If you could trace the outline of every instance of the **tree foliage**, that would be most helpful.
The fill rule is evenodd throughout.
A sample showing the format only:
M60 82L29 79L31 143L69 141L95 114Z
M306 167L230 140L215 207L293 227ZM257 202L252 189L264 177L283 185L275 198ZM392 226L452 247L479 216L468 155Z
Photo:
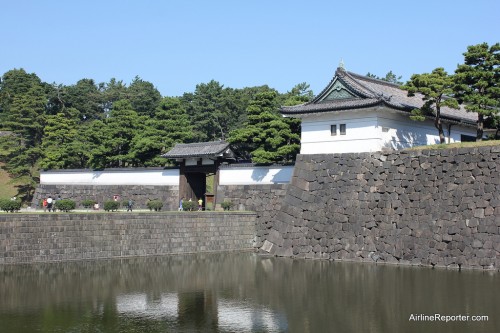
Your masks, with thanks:
M414 109L410 118L414 120L423 121L426 117L431 116L434 118L434 124L439 133L440 143L445 143L445 138L441 116L441 107L444 106L457 109L458 103L455 98L450 97L453 92L454 81L452 76L448 75L446 71L442 68L435 68L432 73L416 74L412 75L411 79L402 88L408 91L408 96L415 96L416 92L422 94L422 99L424 103L422 107L418 109Z
M455 90L456 96L460 103L464 103L467 111L476 112L478 115L476 140L481 141L483 137L485 118L494 116L498 113L500 102L500 43L496 43L490 47L487 43L477 44L478 45L469 46L464 54L464 64L459 65L455 72Z
M384 81L395 84L399 85L403 85L403 84L402 80L401 82L402 76L398 76L391 71L393 70L390 70L384 77L380 77L376 75L369 72L365 75L368 77Z
M301 123L295 119L289 118L283 118L278 112L277 95L276 91L259 92L250 103L247 109L248 120L244 127L233 131L230 134L229 140L244 157L251 158L252 162L259 164L265 164L279 162L285 163L293 161L300 148L299 142L300 140L297 123Z

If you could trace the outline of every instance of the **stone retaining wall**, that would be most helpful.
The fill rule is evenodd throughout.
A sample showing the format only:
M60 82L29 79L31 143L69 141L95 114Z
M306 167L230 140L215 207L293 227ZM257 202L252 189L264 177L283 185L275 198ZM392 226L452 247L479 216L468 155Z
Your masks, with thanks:
M40 209L40 201L49 196L55 198L59 195L64 199L70 199L75 201L79 205L84 199L91 199L96 200L102 208L105 201L113 200L113 195L118 195L121 201L133 200L135 208L146 208L146 204L148 200L159 199L164 203L163 210L177 210L178 206L179 186L164 186L142 185L56 185L40 184L36 190L34 196L31 207Z
M110 258L201 252L232 251L253 249L255 245L255 214L235 212L230 213L181 212L177 213L94 213L82 214L78 213L14 214L0 214L0 264L56 261Z
M233 210L244 210L256 212L256 247L261 247L270 230L278 212L280 211L282 202L285 196L289 184L268 184L264 185L219 185L217 189L217 201L219 204L224 201L231 201L234 205Z
M495 269L500 269L500 146L441 150L406 151L389 153L372 153L298 156L293 176L281 208L272 222L262 250L280 256L394 263L430 266Z

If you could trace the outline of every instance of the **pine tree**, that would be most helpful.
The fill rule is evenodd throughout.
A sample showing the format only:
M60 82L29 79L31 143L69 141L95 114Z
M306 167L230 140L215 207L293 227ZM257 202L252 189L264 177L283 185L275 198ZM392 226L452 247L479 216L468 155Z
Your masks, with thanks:
M229 141L246 157L251 157L252 162L259 164L265 164L279 162L285 163L293 161L300 148L300 138L297 123L301 123L295 119L284 118L277 113L277 93L273 91L258 93L250 103L247 109L248 121L243 128L235 130L230 133Z
M467 111L476 112L478 115L476 141L482 141L484 130L484 123L487 117L491 117L497 114L500 103L500 42L489 47L487 43L483 43L477 45L469 46L464 54L465 63L458 66L455 72L455 87L456 97L459 101L464 103Z
M445 138L441 116L441 107L446 106L452 108L458 109L458 104L456 99L452 98L453 88L454 84L453 77L448 75L446 71L442 68L435 68L432 73L416 74L412 75L411 79L401 88L408 91L408 96L415 96L416 93L421 93L424 104L421 108L412 110L411 120L424 121L428 115L434 118L434 124L439 133L440 143L445 143Z

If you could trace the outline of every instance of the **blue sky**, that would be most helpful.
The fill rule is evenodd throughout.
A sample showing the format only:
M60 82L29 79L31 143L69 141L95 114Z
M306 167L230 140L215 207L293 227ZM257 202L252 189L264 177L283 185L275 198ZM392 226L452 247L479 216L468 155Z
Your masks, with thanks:
M2 35L0 53L0 75L13 68L23 68L38 75L43 81L72 84L83 78L91 78L98 82L106 82L113 77L128 83L137 75L155 85L164 96L175 96L194 91L196 84L205 83L213 79L228 87L237 88L266 84L282 92L288 91L297 83L308 82L315 93L319 93L331 79L340 59L344 61L346 69L360 74L373 73L382 77L390 70L408 80L412 74L428 72L437 67L444 67L449 73L454 71L468 45L500 42L500 0L465 1L461 0L379 1L317 1L273 0L233 1L101 0L0 0L0 30Z

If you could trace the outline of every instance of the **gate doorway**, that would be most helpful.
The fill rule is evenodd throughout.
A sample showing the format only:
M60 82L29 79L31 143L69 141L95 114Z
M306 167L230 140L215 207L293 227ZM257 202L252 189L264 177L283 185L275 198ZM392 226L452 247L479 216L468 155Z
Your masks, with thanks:
M175 160L179 163L180 170L179 199L190 200L196 202L201 198L203 201L202 207L204 211L207 207L207 201L210 201L209 206L213 209L216 204L215 200L219 176L219 167L223 162L230 161L234 161L234 155L229 147L229 143L222 141L216 141L214 142L208 142L188 144L178 144L167 153L161 156ZM210 175L210 187L212 193L207 193L207 179Z

